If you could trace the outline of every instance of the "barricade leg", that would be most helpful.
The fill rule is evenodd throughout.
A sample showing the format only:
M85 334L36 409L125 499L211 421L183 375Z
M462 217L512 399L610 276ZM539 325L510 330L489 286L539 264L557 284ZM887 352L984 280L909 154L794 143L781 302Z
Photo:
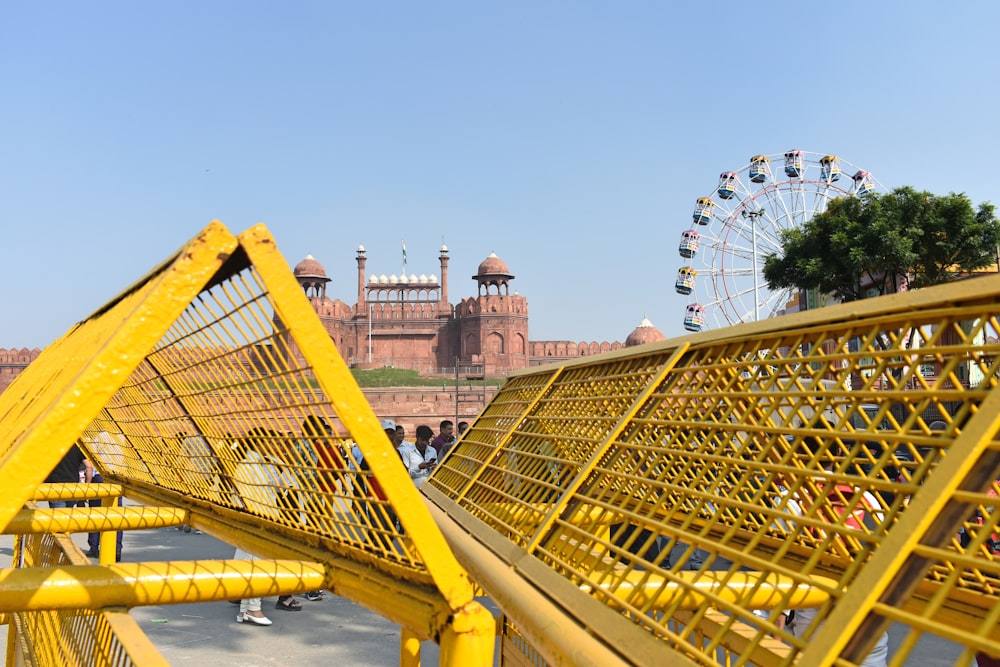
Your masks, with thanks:
M496 636L496 621L489 611L477 602L472 602L454 615L440 636L440 657L439 664L443 667L492 667Z

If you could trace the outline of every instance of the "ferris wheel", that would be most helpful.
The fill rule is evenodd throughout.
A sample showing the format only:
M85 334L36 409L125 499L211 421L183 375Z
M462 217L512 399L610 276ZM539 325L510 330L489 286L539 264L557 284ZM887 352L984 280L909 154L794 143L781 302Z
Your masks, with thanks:
M881 187L868 172L833 155L792 150L782 154L753 156L747 164L737 170L722 172L712 195L696 199L692 227L682 233L679 250L683 263L677 273L675 291L692 299L685 310L684 329L698 332L707 326L720 327L768 318L785 309L796 293L793 289L770 290L762 275L766 256L781 252L781 230L799 227L825 208L831 199L871 192Z

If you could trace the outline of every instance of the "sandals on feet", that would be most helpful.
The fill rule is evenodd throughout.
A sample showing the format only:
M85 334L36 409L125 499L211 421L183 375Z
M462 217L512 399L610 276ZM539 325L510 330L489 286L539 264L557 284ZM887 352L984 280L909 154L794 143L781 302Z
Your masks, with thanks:
M287 611L300 611L302 607L301 603L293 597L290 596L286 598L279 597L275 605L276 609Z

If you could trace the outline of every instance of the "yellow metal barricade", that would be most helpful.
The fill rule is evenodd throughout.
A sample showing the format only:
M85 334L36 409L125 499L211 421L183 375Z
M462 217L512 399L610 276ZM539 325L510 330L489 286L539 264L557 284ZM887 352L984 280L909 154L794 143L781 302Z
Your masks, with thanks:
M66 622L54 622L77 594L84 609L231 599L252 593L275 594L323 588L363 604L402 626L404 641L434 639L441 644L441 664L484 665L491 664L496 621L474 598L474 587L444 540L371 409L264 226L257 226L237 237L215 222L176 254L53 344L0 395L0 528L37 535L64 530L114 530L188 523L259 556L263 560L146 564L141 578L134 564L81 565L68 571L54 563L22 563L30 571L2 573L0 611L15 620L7 659L16 653L40 665L72 664L62 656L46 656L30 620L83 637ZM78 444L112 486L144 506L41 510L24 504L34 498L62 498L100 491L53 487L35 491L72 445ZM67 648L83 664L118 664L103 655L112 642L105 633ZM118 584L100 586L104 573ZM37 585L34 596L16 593Z
M1000 277L990 277L793 315L521 372L512 376L422 490L436 505L435 516L463 564L502 608L509 622L550 664L857 665L868 655L884 657L885 629L893 628L892 664L921 664L916 642L935 638L959 644L948 658L965 667L976 653L999 655L1000 530L996 480L1000 475L1000 393L996 389L1000 363ZM795 627L782 625L790 610L797 610Z

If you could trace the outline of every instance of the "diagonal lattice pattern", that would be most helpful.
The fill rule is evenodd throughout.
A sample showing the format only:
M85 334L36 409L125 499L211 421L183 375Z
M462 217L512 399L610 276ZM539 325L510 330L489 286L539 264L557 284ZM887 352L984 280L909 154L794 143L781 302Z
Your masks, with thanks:
M997 519L992 448L995 428L982 413L994 395L1000 361L996 313L1000 281L990 278L798 315L524 372L510 380L432 478L430 496L457 521L479 532L496 531L481 540L561 609L600 634L624 656L666 645L700 664L788 664L831 664L841 649L842 664L858 664L890 621L910 624L913 638L895 653L900 665L924 633L959 641L969 648L954 663L964 664L978 648L1000 654L1000 639L992 637L997 618ZM989 471L952 494L961 480L945 464L971 458ZM813 608L793 630L777 626L780 612ZM870 611L862 632L835 634L831 626L845 621L859 627ZM906 582L891 579L884 568L889 563L910 577ZM912 509L943 495L932 515ZM916 535L933 528L934 545L918 543ZM518 628L533 639L530 620L521 617Z

